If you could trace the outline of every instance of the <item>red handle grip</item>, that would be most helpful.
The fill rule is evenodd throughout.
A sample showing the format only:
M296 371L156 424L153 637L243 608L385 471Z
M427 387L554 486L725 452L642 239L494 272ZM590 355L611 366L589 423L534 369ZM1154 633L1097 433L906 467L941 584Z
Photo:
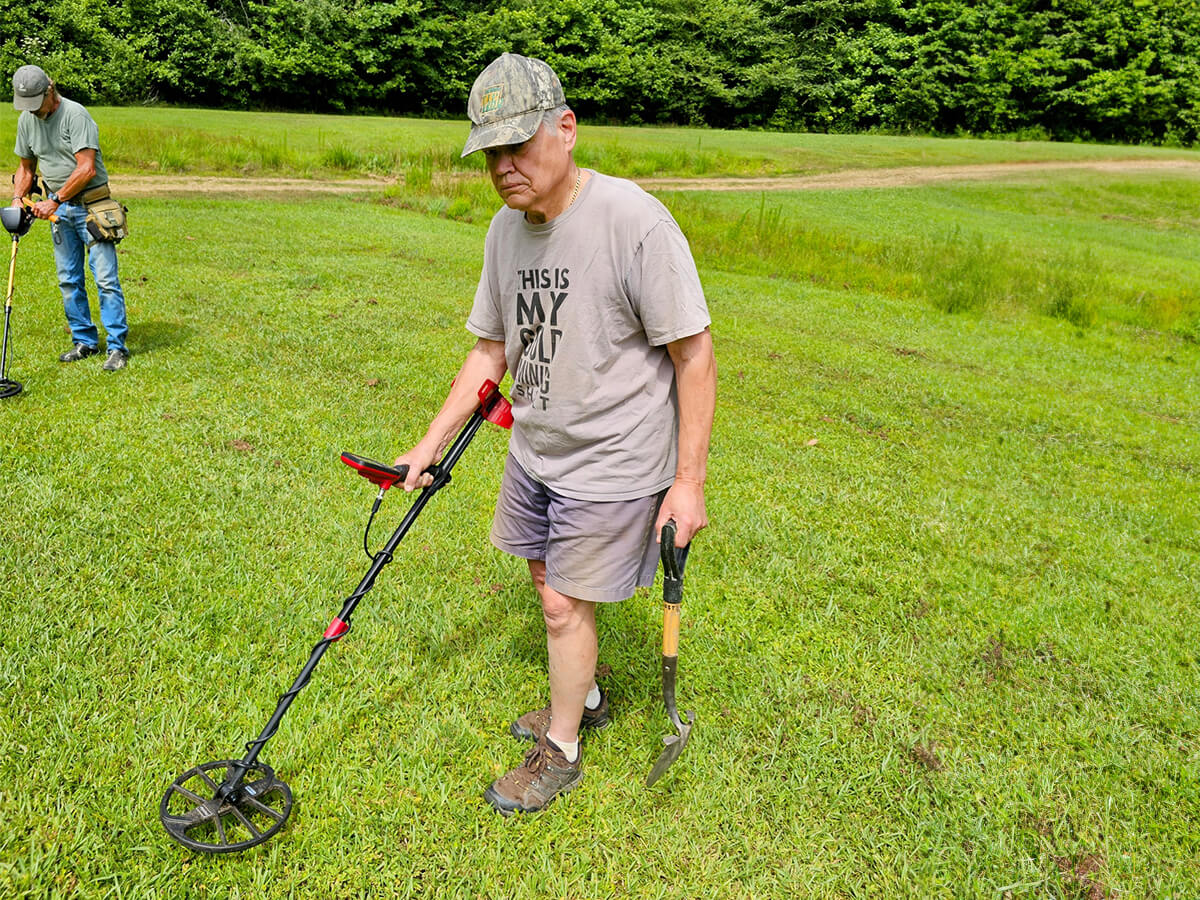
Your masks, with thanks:
M353 468L361 475L373 483L385 490L389 488L398 481L402 481L406 478L408 471L408 466L393 467L349 452L344 452L340 455L342 461Z

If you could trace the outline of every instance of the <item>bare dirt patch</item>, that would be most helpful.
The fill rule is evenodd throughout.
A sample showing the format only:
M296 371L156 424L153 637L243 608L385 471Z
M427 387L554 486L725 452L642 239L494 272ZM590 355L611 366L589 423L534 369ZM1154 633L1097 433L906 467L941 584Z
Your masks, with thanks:
M1059 857L1054 858L1065 888L1071 892L1071 896L1077 897L1081 900L1111 900L1115 895L1101 879L1105 860L1097 854L1087 854L1077 858Z
M944 767L944 763L935 751L939 748L935 741L924 745L918 744L908 749L909 756L929 771L934 772L941 771Z

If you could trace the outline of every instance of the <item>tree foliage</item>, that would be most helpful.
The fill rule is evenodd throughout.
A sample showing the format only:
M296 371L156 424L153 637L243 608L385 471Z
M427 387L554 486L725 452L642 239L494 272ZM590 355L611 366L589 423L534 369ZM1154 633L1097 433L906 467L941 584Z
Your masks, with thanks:
M0 58L9 70L29 61L43 65L70 95L86 102L168 102L230 107L461 115L471 81L489 60L506 49L544 58L559 71L574 107L585 117L620 122L847 131L870 129L946 133L1021 133L1058 138L1194 144L1200 136L1200 0L589 0L25 0L0 10Z

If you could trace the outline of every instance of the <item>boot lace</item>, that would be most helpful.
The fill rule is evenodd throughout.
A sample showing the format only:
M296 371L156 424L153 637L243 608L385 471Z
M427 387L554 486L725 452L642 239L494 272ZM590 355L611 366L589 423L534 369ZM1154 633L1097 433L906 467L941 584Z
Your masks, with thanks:
M537 742L527 753L524 762L524 767L529 771L532 778L539 778L545 771L549 762L549 748L545 747L542 742Z

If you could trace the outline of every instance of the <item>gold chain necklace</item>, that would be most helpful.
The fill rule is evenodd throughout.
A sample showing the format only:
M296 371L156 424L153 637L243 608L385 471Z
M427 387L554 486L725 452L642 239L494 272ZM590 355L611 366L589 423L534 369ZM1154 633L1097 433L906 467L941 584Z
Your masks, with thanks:
M568 209L574 202L580 189L581 184L582 170L581 168L577 168L577 176L575 184L567 206Z

